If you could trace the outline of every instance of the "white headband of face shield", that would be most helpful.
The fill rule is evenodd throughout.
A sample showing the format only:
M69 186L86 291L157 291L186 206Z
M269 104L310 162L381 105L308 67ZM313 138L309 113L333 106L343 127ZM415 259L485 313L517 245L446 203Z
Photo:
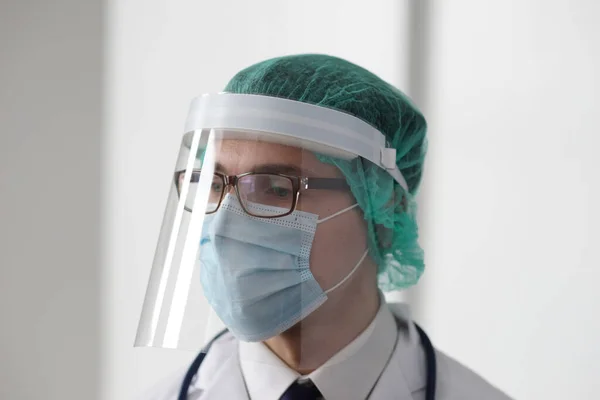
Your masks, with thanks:
M262 138L348 160L361 156L385 170L408 192L408 187L405 179L396 164L396 150L386 146L385 136L379 131L360 119L348 114L327 108L291 100L266 96L224 93L201 95L192 101L185 128L185 133L202 129L224 129L224 139L230 135L236 138L236 131L240 138Z

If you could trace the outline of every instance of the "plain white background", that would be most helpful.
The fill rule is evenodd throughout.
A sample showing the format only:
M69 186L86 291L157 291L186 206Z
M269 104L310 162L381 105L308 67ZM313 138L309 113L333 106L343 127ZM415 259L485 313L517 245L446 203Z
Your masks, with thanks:
M596 283L600 280L600 186L600 161L596 153L600 143L600 31L597 23L600 13L598 1L520 1L438 1L431 11L431 46L426 110L430 121L431 143L423 204L428 271L421 285L425 324L433 334L435 343L485 375L518 399L592 399L600 397L600 323L597 317L600 301Z
M596 71L600 70L600 4L593 0L421 1L245 1L197 2L178 0L79 2L65 0L52 2L4 0L0 6L0 399L129 399L188 362L194 354L131 348L189 101L200 93L220 90L237 70L268 57L303 52L322 52L341 56L366 67L410 94L426 113L430 127L430 152L420 199L423 244L428 268L420 285L406 295L435 344L518 399L594 399L600 392L600 350L599 295L594 288L600 277L598 190L600 163L593 154L600 144L600 85Z

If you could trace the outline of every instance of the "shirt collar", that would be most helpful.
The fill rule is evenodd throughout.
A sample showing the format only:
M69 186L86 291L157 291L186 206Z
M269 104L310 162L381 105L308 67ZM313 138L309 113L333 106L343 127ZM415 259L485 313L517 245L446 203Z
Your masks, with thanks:
M394 318L382 296L381 295L380 307L376 316L369 326L358 337L337 353L323 365L306 377L312 380L325 398L366 398L386 366L393 352L397 337L397 327ZM259 399L272 400L279 399L286 389L295 381L301 377L297 372L291 369L262 343L240 342L240 363L247 389L251 399Z

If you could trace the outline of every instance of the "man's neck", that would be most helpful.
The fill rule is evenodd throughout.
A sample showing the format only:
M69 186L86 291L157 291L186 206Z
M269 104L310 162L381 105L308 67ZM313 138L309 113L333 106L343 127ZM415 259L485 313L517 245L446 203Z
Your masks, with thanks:
M267 340L265 344L283 361L291 368L303 375L307 375L318 368L359 336L372 323L380 307L379 293L376 289L374 293L351 293L341 298L332 298L327 301L318 309L301 322L282 334Z

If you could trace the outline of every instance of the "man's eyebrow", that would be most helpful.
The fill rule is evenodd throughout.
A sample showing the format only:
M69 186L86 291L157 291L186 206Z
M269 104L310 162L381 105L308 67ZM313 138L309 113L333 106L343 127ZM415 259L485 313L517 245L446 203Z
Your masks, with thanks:
M288 164L261 164L263 165L258 165L253 168L251 172L257 173L274 174L297 175L297 176L302 175L302 169L296 165Z
M298 176L302 175L307 171L303 171L303 169L295 165L291 164L275 164L265 164L257 165L250 170L243 172L248 172L268 174L280 174ZM220 163L218 161L215 165L215 172L218 172L227 174L227 169Z
M221 163L217 162L215 165L214 171L217 172L221 173L225 173L226 169L224 167Z

